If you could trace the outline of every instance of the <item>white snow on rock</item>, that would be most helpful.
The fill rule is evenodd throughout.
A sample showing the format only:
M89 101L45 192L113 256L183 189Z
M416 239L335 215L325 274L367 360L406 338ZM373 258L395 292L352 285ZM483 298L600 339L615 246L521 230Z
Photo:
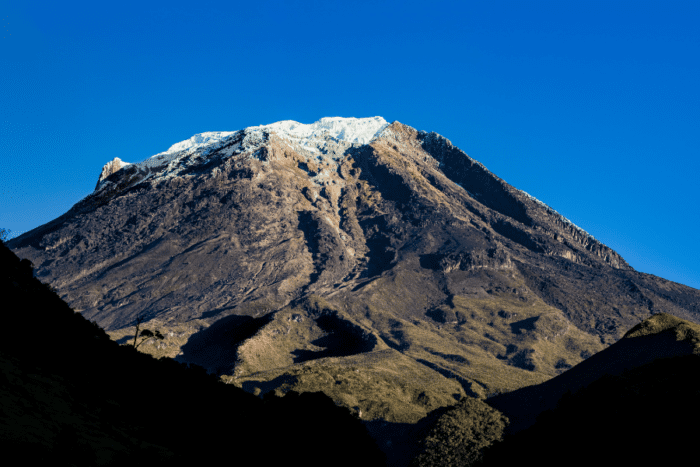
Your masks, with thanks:
M238 132L206 132L195 135L188 139L172 145L167 151L156 154L138 163L126 163L117 158L105 166L96 186L95 191L110 185L103 175L108 171L107 176L127 166L135 166L137 171L141 176L133 183L139 183L148 179L169 178L185 156L195 153L199 153L203 156L224 144L226 140ZM120 166L114 170L116 163Z
M216 148L237 132L204 132L193 136L188 139L172 145L167 151L157 154L137 164L139 166L145 168L151 168L162 167L166 164L170 164L177 161L185 155L191 154L198 151L207 152Z
M98 184L112 174L122 169L122 168L132 164L122 161L120 158L116 157L114 159L103 166L101 173L98 179Z
M548 205L526 192L522 190L517 190L522 193L528 198L541 206L545 208L548 213L560 219L563 223L571 226L581 234L588 237L597 242L599 241L589 233L552 208Z
M166 152L160 154L170 154L183 151L194 150L207 146L208 146L218 143L234 134L236 132L206 132L197 134L188 139L172 145Z
M323 139L326 135L345 142L364 144L369 142L389 124L383 117L357 118L326 117L311 124L303 124L295 121L287 120L265 125L245 128L248 130L260 129L274 132L279 136L299 140L306 140Z
M358 118L326 117L310 124L305 124L290 120L282 121L266 125L248 127L243 130L244 138L240 143L222 150L218 154L225 157L241 152L254 153L265 141L263 133L273 133L300 148L315 153L324 147L326 138L330 138L350 144L366 144L379 135L389 124L383 117ZM140 175L134 183L139 183L149 179L153 181L172 177L188 166L207 160L207 156L223 146L240 131L217 131L197 134L185 140L172 145L168 150L157 154L135 164L121 163L123 167L134 165ZM101 176L95 191L107 185ZM197 161L187 159L192 155Z

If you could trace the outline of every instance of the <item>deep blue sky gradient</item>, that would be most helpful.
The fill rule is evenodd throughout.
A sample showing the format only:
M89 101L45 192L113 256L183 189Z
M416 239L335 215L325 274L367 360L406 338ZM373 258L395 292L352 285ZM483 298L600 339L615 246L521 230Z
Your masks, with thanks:
M0 42L0 226L19 234L56 218L93 190L102 166L115 157L135 163L203 131L231 131L287 119L309 124L325 116L360 117L381 116L422 130L440 133L508 183L540 199L622 255L637 270L700 288L699 210L700 129L700 1L655 1L323 2L176 2L23 2L0 0L2 31Z

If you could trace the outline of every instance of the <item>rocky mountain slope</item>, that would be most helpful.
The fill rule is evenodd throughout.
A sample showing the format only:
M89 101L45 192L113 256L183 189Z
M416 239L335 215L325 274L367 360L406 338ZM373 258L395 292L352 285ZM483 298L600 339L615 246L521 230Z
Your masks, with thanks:
M53 285L69 305L104 328L117 343L133 340L133 324L140 315L167 337L156 345L141 347L144 352L202 365L225 380L254 393L319 390L361 415L377 438L392 443L390 434L467 395L483 398L546 381L617 341L626 330L659 311L700 323L700 291L631 269L623 258L541 202L511 186L441 136L377 117L368 119L326 118L308 126L288 121L238 131L202 133L140 163L110 162L101 172L95 191L59 218L8 242L16 254L33 262L38 278Z

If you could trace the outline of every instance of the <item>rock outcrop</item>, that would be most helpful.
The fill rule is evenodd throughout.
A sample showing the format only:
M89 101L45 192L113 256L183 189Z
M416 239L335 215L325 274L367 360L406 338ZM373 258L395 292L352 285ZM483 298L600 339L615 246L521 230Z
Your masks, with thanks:
M97 190L100 186L101 182L111 175L122 169L124 167L131 164L123 162L120 158L116 157L111 161L106 163L102 169L95 189Z

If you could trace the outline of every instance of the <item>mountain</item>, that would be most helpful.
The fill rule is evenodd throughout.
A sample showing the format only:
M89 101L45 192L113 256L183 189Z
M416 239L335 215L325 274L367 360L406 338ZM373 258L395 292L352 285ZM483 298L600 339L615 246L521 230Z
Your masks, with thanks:
M358 119L333 117L310 124L286 121L234 131L201 133L137 164L113 160L101 170L95 190L58 218L8 242L15 254L32 262L38 278L52 285L71 307L106 330L120 344L132 342L138 316L166 337L141 351L203 366L226 381L255 394L321 391L360 416L385 449L399 442L400 434L438 408L450 406L467 395L483 399L547 381L618 341L626 331L656 313L667 313L694 323L700 322L700 291L633 270L618 254L532 196L507 184L442 136L378 117Z

